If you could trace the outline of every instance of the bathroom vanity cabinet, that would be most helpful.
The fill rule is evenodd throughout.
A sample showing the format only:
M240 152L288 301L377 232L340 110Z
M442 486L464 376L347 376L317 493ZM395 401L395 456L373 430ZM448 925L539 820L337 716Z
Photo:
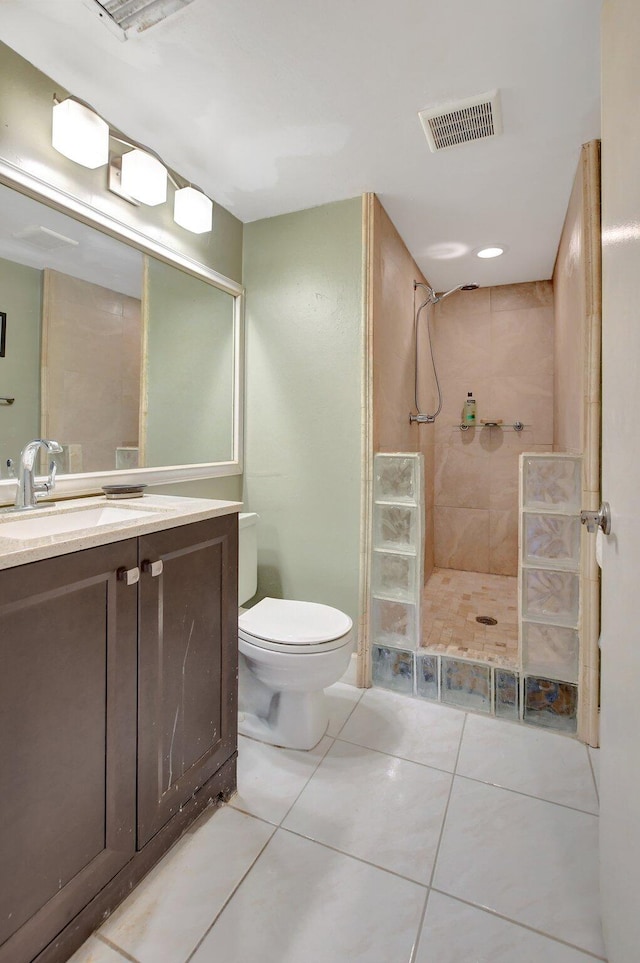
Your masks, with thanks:
M70 954L143 876L211 799L228 797L235 789L237 694L237 514L227 514L0 571L0 807L0 963L59 963Z

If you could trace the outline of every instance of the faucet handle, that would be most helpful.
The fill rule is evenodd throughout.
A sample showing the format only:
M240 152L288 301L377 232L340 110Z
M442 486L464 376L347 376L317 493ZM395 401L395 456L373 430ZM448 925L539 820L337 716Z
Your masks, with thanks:
M48 478L44 481L43 486L46 493L49 493L54 490L55 486L55 481L57 473L57 465L53 459L49 462L49 474Z

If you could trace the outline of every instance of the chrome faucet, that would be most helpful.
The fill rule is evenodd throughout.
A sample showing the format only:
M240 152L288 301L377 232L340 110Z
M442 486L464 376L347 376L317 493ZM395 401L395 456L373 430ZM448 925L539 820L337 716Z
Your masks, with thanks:
M41 447L51 454L61 453L63 449L58 442L51 440L37 439L28 443L22 451L20 457L18 487L16 493L15 510L26 510L36 508L38 497L49 493L55 488L56 466L52 459L49 466L50 475L45 480L37 482L35 478L35 463L36 457Z

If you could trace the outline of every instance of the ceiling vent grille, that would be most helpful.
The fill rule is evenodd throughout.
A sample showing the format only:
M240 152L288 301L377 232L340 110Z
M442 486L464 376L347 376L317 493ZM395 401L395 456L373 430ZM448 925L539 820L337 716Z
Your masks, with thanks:
M40 225L35 225L27 227L11 235L16 239L45 251L50 251L67 246L78 246L79 242L66 236Z
M189 4L194 0L102 0L90 0L90 5L95 9L106 24L119 33L125 34L121 39L125 39L128 32L141 32L157 24Z
M502 121L499 94L496 90L479 96L462 101L425 109L418 113L431 151L435 152L465 143L496 136L502 133Z

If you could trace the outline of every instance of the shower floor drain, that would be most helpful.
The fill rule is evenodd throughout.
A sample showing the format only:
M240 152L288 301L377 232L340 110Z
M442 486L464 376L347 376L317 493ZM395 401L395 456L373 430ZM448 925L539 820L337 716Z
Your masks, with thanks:
M477 616L475 620L479 623L492 626L498 624L497 619L487 616Z

